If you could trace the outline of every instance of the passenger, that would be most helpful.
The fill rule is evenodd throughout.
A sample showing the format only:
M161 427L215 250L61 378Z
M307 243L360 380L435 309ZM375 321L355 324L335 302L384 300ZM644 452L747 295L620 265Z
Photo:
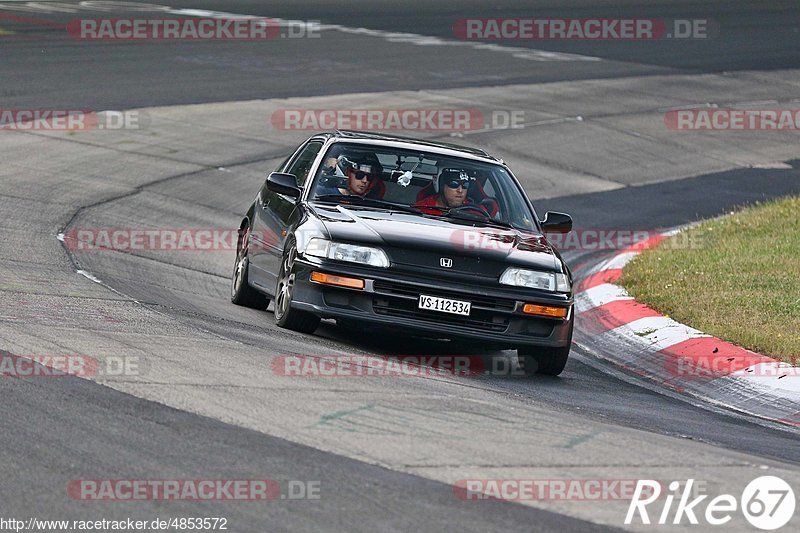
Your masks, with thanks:
M370 191L373 180L377 179L380 174L381 170L376 164L354 163L345 159L345 168L346 182L339 186L327 186L317 187L316 196L329 195L350 195L366 197Z

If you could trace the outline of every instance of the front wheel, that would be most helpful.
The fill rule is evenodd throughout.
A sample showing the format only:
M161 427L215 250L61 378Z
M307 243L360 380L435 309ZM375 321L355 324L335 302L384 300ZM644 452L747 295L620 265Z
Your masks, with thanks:
M572 335L572 327L571 325L568 342L564 347L557 348L537 346L521 346L517 348L519 364L528 376L539 374L557 376L562 373L567 363L571 347Z
M542 374L556 376L561 374L565 367L568 359L569 351L569 347L555 348L531 347L518 348L518 360L526 375Z
M275 295L275 319L278 326L284 328L304 333L314 333L321 319L314 314L291 308L295 278L294 265L297 255L295 245L290 245L284 253L280 270Z

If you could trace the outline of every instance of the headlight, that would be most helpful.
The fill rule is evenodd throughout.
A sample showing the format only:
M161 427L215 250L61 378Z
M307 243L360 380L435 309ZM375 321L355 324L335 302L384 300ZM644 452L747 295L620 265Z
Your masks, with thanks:
M366 246L344 243L333 242L319 238L313 238L309 242L304 253L305 255L336 260L358 263L381 268L388 268L390 264L388 257L382 249Z
M504 272L500 279L500 284L519 286L556 292L562 292L567 293L571 291L571 287L566 274L534 271L525 269L510 267Z

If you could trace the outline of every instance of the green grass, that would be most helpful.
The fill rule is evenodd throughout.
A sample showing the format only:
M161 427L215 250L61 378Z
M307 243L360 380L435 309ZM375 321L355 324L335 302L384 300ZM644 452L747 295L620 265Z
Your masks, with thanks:
M800 197L793 197L754 206L718 219L707 221L665 241L658 247L644 252L625 267L621 283L637 300L678 321L712 335L760 353L794 363L800 356Z

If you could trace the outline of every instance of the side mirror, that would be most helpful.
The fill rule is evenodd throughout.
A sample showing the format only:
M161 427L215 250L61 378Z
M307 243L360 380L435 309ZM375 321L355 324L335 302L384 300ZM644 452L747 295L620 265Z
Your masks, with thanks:
M548 212L545 213L544 219L541 222L542 227L545 232L558 233L567 233L572 230L573 222L571 216L567 214L558 212Z
M294 175L286 173L272 172L267 179L267 187L270 191L295 198L299 198L301 194L301 189L297 187L297 180Z

